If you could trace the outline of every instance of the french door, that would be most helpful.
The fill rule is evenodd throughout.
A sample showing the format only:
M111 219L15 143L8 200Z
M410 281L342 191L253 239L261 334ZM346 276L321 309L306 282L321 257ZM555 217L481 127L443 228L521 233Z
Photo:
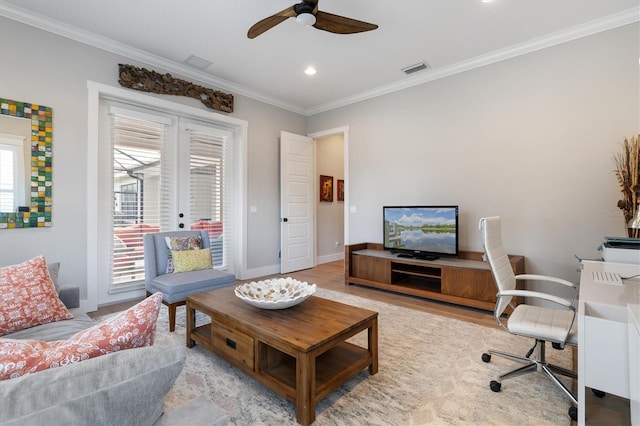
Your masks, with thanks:
M109 217L107 230L101 234L103 241L100 245L109 256L110 262L101 275L105 277L100 286L98 303L102 304L125 298L121 294L139 291L144 288L144 267L143 234L171 230L206 230L211 241L213 266L234 273L232 250L233 190L233 133L202 120L156 111L104 99L101 103L101 134L105 143L101 145L100 151L111 156L109 199L101 198Z

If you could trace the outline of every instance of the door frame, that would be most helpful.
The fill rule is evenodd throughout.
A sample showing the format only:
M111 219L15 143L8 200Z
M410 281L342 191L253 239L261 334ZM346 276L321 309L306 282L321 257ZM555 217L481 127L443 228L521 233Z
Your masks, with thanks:
M247 264L246 257L246 242L247 222L246 213L248 121L196 108L180 103L157 98L149 95L91 81L87 81L88 96L87 155L87 273L87 290L86 299L81 298L80 307L89 312L97 310L99 294L98 290L99 276L98 272L100 263L108 260L98 258L100 240L99 235L106 230L99 223L99 200L98 196L100 159L98 154L99 138L99 107L101 98L105 98L128 102L146 107L184 114L206 121L215 122L225 127L234 134L234 147L237 166L235 172L235 225L233 233L236 239L232 255L236 266L236 276L242 280L246 275ZM122 300L130 299L134 293L123 293ZM142 297L145 291L141 291Z
M344 166L345 196L343 208L344 220L344 234L343 236L344 246L349 245L349 229L350 193L349 189L350 185L349 176L349 125L342 126L317 132L308 133L307 136L314 139L314 156L313 160L315 165L316 155L316 146L319 139L332 136L342 135L343 139L343 156ZM319 201L318 192L318 182L315 180L314 188L316 189L315 203L314 207L317 212L317 208ZM317 241L317 217L313 225L314 241ZM316 249L314 262L317 264L317 251Z

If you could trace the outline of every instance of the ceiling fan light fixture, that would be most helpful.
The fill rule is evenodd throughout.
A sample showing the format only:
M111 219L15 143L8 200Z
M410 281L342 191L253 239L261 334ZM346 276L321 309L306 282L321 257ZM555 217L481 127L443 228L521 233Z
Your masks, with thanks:
M318 10L318 4L319 0L302 0L302 2L293 5L273 15L267 17L257 22L248 30L247 35L248 39L253 39L268 30L290 18L295 18L296 22L302 25L308 26L312 26L316 29L336 34L351 34L369 31L377 29L378 25L365 22L353 19L343 16L336 15Z
M306 13L301 13L297 15L296 20L299 23L306 26L313 26L316 22L316 17L311 13L304 12Z

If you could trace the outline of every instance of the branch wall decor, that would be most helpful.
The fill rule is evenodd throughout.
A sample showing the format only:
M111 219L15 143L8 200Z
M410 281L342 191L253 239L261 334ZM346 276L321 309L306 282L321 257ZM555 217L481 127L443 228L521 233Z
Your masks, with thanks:
M147 92L191 97L200 100L203 104L209 108L229 113L233 112L233 95L216 90L206 88L181 79L175 78L168 73L164 74L130 65L123 64L119 64L119 83L124 87Z

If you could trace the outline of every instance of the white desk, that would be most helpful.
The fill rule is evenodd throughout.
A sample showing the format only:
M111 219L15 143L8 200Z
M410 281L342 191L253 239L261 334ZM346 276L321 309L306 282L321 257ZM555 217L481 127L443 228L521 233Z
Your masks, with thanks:
M631 304L629 307L628 316L629 322L628 327L629 335L630 387L630 402L631 420L633 425L640 425L640 304Z
M640 278L624 281L623 286L595 283L592 278L593 271L618 272L622 277L640 274L640 265L589 261L582 261L578 314L578 425L585 425L585 391L587 387L631 399L631 419L633 425L640 425L638 396L640 381L637 335L632 332L639 332L640 312L636 306L640 304Z

